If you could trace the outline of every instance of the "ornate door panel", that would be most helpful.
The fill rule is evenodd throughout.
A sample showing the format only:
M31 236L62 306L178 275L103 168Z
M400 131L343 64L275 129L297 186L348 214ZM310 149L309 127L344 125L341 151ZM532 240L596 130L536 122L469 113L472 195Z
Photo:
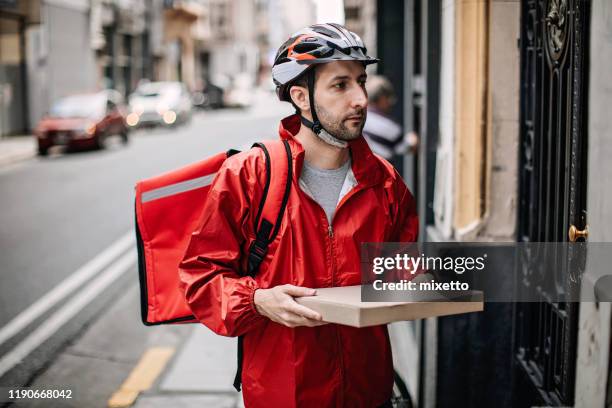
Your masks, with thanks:
M586 227L586 115L588 15L589 0L523 0L521 6L521 49L520 152L518 240L522 242L568 242L568 230L572 225L580 230ZM530 270L517 270L518 290L537 290L542 302L536 303L519 303L515 305L514 356L514 384L515 406L548 405L573 405L574 394L578 303L553 302L543 299L558 299L558 292L579 290L579 282L571 277L583 265L566 252L552 258L558 261L541 276L533 276ZM539 280L543 285L532 285Z

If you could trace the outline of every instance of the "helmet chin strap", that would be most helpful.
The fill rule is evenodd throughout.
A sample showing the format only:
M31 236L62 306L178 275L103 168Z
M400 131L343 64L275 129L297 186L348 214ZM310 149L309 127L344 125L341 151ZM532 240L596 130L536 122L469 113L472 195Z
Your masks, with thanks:
M339 139L328 132L322 125L319 120L315 110L314 97L314 81L315 77L314 73L314 69L310 69L307 75L310 107L312 115L313 122L300 115L302 124L309 128L322 140L328 144L340 148L345 148L348 146L348 142Z

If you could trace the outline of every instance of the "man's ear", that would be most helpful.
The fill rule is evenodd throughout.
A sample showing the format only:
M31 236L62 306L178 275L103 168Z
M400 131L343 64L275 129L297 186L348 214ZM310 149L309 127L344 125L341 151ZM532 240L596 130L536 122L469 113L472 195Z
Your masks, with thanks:
M304 87L295 85L289 89L290 96L294 103L302 112L310 110L308 90Z

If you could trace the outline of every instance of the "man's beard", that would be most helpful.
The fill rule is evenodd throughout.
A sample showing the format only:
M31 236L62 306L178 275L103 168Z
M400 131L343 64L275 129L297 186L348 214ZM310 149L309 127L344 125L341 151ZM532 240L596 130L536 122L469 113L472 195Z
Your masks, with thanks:
M367 114L365 109L358 110L345 115L341 118L336 117L315 102L315 107L319 120L322 125L328 132L339 140L348 141L354 140L360 137L364 126ZM345 123L345 122L349 116L361 116L361 120L358 127L353 128L348 128Z

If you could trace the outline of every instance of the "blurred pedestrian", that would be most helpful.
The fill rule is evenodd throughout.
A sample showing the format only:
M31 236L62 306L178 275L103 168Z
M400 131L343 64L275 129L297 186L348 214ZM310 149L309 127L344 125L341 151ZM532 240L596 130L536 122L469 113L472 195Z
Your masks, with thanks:
M391 111L396 102L396 96L391 82L383 76L375 75L369 77L366 86L368 94L368 107L367 120L363 129L363 133L372 151L393 163L397 162L399 155L403 155L407 153L415 153L418 145L418 136L413 132L409 132L403 135L401 126L391 116Z

